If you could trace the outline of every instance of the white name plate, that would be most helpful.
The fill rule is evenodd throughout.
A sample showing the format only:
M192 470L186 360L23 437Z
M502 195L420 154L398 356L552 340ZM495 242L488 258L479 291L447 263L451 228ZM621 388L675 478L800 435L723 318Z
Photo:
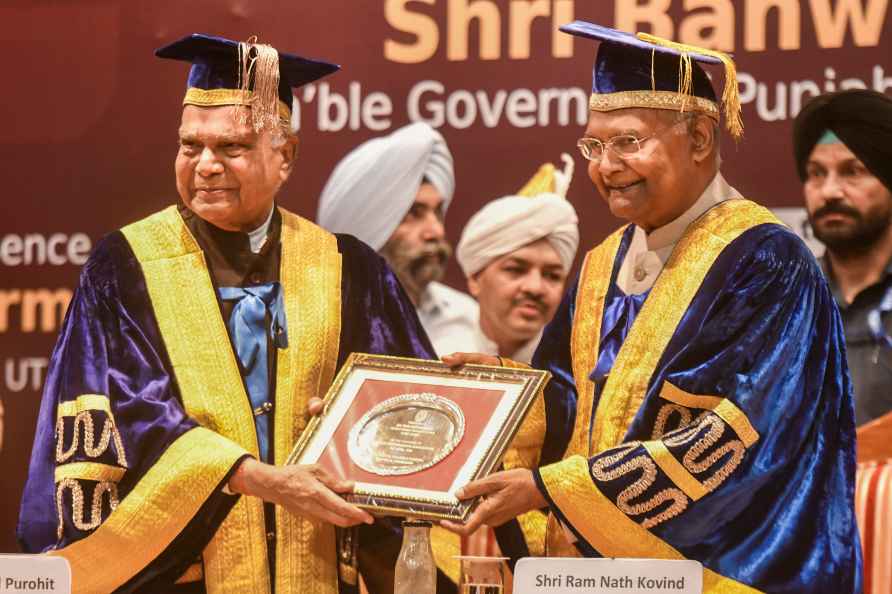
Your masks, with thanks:
M513 594L573 594L590 593L613 594L702 594L702 564L696 561L684 560L619 559L594 558L590 559L567 558L522 558L515 567Z
M71 573L68 561L64 558L41 555L16 555L0 554L0 594L71 594Z

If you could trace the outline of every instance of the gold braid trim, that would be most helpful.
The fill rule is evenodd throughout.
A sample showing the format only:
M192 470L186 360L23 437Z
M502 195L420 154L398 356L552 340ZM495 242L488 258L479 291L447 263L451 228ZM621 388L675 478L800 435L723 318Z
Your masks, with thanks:
M708 478L702 484L708 493L714 490L735 470L742 460L746 449L741 440L733 439L727 442L707 455L707 451L720 440L725 430L725 423L717 416L708 412L702 414L698 419L697 423L671 436L667 436L664 440L665 445L674 447L689 446L682 459L683 466L691 472L701 473L712 468L717 462L727 457L725 463L720 467ZM705 435L698 437L703 429L707 429Z
M117 488L117 484L113 482L103 481L98 482L94 489L91 503L89 520L84 515L84 493L81 485L77 480L70 478L65 478L56 481L56 505L58 521L57 526L57 539L61 541L64 535L64 519L66 510L63 497L66 490L71 491L72 501L70 515L72 522L77 529L83 531L92 531L102 524L102 501L104 493L108 493L110 513L115 511L119 503Z
M98 463L78 462L59 466L55 470L57 520L57 539L61 541L64 533L64 517L65 509L63 497L64 490L70 490L72 497L72 506L70 516L76 528L83 531L93 530L102 523L102 496L107 493L111 512L115 510L119 502L117 484L125 474L127 469ZM94 481L98 483L94 488L91 504L90 520L84 517L84 496L82 488L78 480Z
M589 474L588 460L581 456L573 456L560 462L544 467L539 471L550 497L567 520L582 537L604 557L668 559L684 559L683 555L668 543L625 515L599 490ZM705 568L703 572L703 594L759 594L758 590Z
M640 520L640 524L647 529L653 527L684 512L688 506L688 499L681 490L673 488L665 489L647 496L658 476L656 463L644 453L629 457L628 455L640 445L638 442L630 442L615 449L610 453L595 460L591 467L591 474L595 479L606 482L618 479L636 471L640 471L639 478L621 491L617 497L616 506L626 515L643 515L663 506L661 511ZM662 505L668 501L673 502L669 507Z
M141 266L154 313L177 380L186 412L201 425L237 444L245 451L257 457L258 447L252 410L202 251L180 216L175 205L122 229ZM270 591L263 505L258 497L241 497L219 528L203 553L206 585L209 592L238 592L266 594Z
M342 263L335 236L307 220L280 208L282 220L280 279L283 287L289 338L289 348L277 350L275 441L274 452L276 465L284 465L308 422L307 402L312 396L324 397L333 380L340 346L341 314L341 279ZM304 520L290 513L277 513L276 518L277 536L275 590L278 594L336 594L338 588L336 531L332 525Z
M246 106L251 107L256 103L255 94L251 91L246 91L235 89L203 89L192 87L187 90L182 105L194 105L202 107L231 106ZM291 106L287 106L277 98L277 105L278 117L281 123L290 123L291 113Z
M73 400L61 402L57 405L56 438L56 463L64 463L76 454L80 445L80 426L84 429L83 453L90 458L97 458L107 451L109 444L113 442L118 464L124 468L128 467L124 446L111 411L110 401L107 396L95 394L84 394ZM103 430L97 442L91 411L106 413L107 417L103 425ZM68 449L64 451L65 431L64 418L74 416L73 429L71 444Z
M691 474L673 455L661 440L643 442L642 444L654 461L668 477L676 485L689 497L696 502L708 493L706 487Z
M57 416L77 416L77 414L84 411L92 410L104 412L111 417L111 408L108 396L97 394L83 394L72 400L61 402L57 405Z
M144 568L163 551L186 526L228 473L237 459L244 455L244 450L229 440L207 429L197 427L188 431L170 444L154 465L149 468L130 492L92 534L64 548L52 551L49 555L65 557L70 564L75 593L112 592ZM115 563L108 562L110 552L114 552Z
M659 439L664 435L673 429L668 428L669 422L674 416L678 416L678 421L674 425L675 428L686 426L690 423L693 418L691 411L686 407L674 404L668 404L661 407L656 418L651 438L654 440Z
M618 354L612 370L608 377L595 414L590 452L601 452L620 444L642 404L659 361L707 273L726 246L747 230L764 223L779 223L776 217L765 208L745 199L732 199L715 206L687 228L644 304ZM587 309L581 315L578 300L574 329L579 316L602 315L604 296L599 296L598 309L590 313L592 300L582 302ZM579 388L580 373L584 379L594 365L576 370L576 356L588 356L573 343L574 373ZM580 392L577 420L586 413L583 400L584 394ZM598 282L585 276L579 283ZM570 453L585 453L580 449Z
M663 384L660 394L661 398L688 408L694 408L712 411L728 424L735 432L748 449L759 439L759 435L743 412L728 399L716 396L696 395L684 391L667 381Z
M723 399L722 402L712 411L729 425L743 442L747 448L751 447L759 438L759 434L753 427L744 413L728 399Z
M504 470L519 468L533 469L538 467L547 426L543 387L539 391L503 458ZM538 510L534 510L516 517L531 556L543 556L546 552L547 515ZM506 358L500 358L503 367L516 368L530 368L529 366Z
M623 226L586 254L579 276L570 343L572 368L577 394L577 404L573 431L565 456L577 455L591 456L589 430L594 412L594 384L588 376L598 360L600 332L605 300L617 254L624 233L628 226ZM566 534L553 514L549 514L546 529L546 552L548 556L580 557L577 548L567 541Z
M54 478L56 483L68 479L74 479L111 482L117 483L122 479L127 469L104 464L89 462L76 462L55 467Z
M571 335L571 357L577 395L577 407L573 433L566 455L579 454L588 457L592 455L589 430L592 425L591 420L594 413L594 385L589 376L598 359L601 327L606 297L616 258L626 226L616 231L586 255L579 278Z
M713 410L720 404L723 399L715 396L701 395L692 394L681 389L668 381L664 381L660 394L661 398L688 408L693 408L705 410Z
M707 99L670 91L642 90L644 91L623 91L601 94L594 93L590 95L589 106L591 111L606 112L620 109L635 108L662 109L682 112L689 109L708 116L719 121L719 108L715 103Z

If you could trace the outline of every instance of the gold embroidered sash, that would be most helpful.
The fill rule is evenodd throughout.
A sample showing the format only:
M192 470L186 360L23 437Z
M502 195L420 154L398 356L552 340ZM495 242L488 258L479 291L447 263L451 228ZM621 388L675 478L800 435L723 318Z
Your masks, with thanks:
M588 377L597 362L602 318L608 286L624 229L619 230L588 254L580 277L571 340L573 368L578 394L577 412L573 435L566 456L578 454L588 457L621 443L642 403L659 360L707 273L724 248L744 232L760 224L780 222L770 211L748 200L733 199L715 206L690 225L676 246L636 319L618 354L597 406L592 424L594 383Z
M258 448L252 412L204 257L174 206L129 226L123 231L143 269L149 295L188 414L205 427L225 436L256 456ZM275 445L276 464L282 464L306 424L306 404L309 396L322 396L333 378L340 333L340 256L334 236L307 221L280 208L283 218L280 281L283 287L287 323L289 327L289 348L278 350L276 386ZM270 592L270 584L262 501L252 497L241 497L203 553L207 592ZM334 527L301 520L277 508L277 593L332 594L337 591Z

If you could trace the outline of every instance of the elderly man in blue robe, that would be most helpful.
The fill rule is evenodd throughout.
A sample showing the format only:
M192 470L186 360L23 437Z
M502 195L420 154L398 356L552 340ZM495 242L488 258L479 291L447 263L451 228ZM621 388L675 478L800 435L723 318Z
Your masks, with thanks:
M65 557L71 564L75 592L148 591L329 594L356 591L356 533L336 531L336 527L361 525L358 541L381 541L370 515L341 498L352 486L313 466L284 465L307 423L310 399L323 395L350 351L433 358L433 351L399 282L380 257L353 237L334 235L276 205L275 197L292 170L297 141L292 123L293 89L335 71L337 66L282 53L269 46L194 34L156 51L159 57L192 62L183 108L175 170L181 202L111 234L101 240L84 269L49 368L17 532L23 550Z
M853 507L854 414L840 318L818 264L802 242L761 206L740 196L719 173L719 117L722 104L731 136L742 133L733 62L724 54L578 21L561 28L565 32L599 42L588 126L578 146L589 162L589 176L613 214L630 221L587 254L580 275L544 334L531 364L554 374L541 402L535 404L505 461L506 470L466 486L460 497L486 496L467 524L448 526L465 533L482 524L498 525L501 549L515 557L526 555L692 559L703 563L703 593L842 593L861 592L860 548ZM725 64L725 93L719 102L700 63ZM456 355L445 359L455 365L471 361L497 362L480 355Z

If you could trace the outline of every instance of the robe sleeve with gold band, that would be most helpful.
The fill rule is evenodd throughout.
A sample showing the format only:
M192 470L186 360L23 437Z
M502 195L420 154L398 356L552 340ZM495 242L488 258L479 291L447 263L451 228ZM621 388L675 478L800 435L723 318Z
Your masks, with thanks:
M183 574L202 581L207 592L295 592L317 594L351 591L338 577L334 528L275 510L273 540L268 540L263 503L255 498L226 495L222 490L238 460L259 454L254 415L204 254L176 207L171 207L103 239L85 267L49 369L17 532L24 550L64 556L71 562L76 592L170 590ZM275 464L282 464L307 423L307 399L324 394L338 367L353 350L432 359L434 353L400 284L378 255L352 237L333 235L282 209L278 278L282 288L289 346L274 351L272 454Z
M551 511L547 539L548 554L698 560L704 565L704 592L851 592L860 590L860 552L853 510L854 436L853 410L839 316L817 263L801 242L764 209L739 198L717 205L688 227L650 292L617 323L617 303L625 299L614 282L632 237L632 226L620 229L588 254L579 278L546 331L532 364L555 375L546 390L546 429L539 468L533 473Z

